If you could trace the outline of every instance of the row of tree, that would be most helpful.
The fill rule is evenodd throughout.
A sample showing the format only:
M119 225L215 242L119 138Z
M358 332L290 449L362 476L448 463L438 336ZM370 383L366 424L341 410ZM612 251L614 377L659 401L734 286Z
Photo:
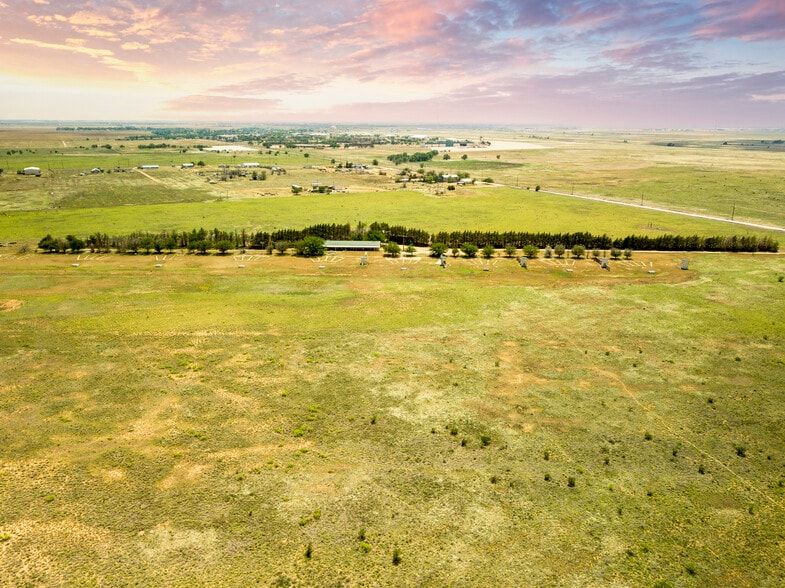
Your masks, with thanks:
M95 252L157 252L185 249L192 251L243 249L269 249L279 242L297 243L309 237L317 237L323 240L364 240L396 243L405 246L429 247L438 242L448 248L459 248L468 243L500 249L524 249L528 246L543 249L560 245L570 250L577 245L589 250L721 251L732 252L777 252L779 243L770 237L744 236L713 237L669 235L648 236L634 235L618 238L584 232L568 233L548 233L481 231L461 231L430 233L421 229L375 222L370 224L360 223L354 227L349 224L319 224L301 229L282 229L270 232L226 231L216 228L209 230L202 228L189 231L135 232L128 235L112 236L97 231L84 239L71 235L59 239L47 234L38 244L39 249L48 252L80 251L86 249Z

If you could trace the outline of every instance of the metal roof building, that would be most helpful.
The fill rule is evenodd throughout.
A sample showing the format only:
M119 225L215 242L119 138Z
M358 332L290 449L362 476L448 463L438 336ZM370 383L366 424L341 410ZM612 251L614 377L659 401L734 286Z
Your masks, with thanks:
M381 241L359 241L337 240L325 240L325 248L329 250L350 250L359 251L378 250L381 245Z

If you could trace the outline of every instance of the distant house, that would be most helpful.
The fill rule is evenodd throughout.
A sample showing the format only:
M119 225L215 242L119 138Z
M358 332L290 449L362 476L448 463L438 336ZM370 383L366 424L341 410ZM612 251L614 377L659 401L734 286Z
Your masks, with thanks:
M457 174L441 174L441 177L442 181L451 182L457 182L459 178Z
M139 169L146 170L152 170L159 169L159 165L143 165L139 167L141 168Z
M239 167L246 168L259 168L261 164L254 162L248 162L246 163L242 163Z
M188 168L192 168L194 167L194 163L184 163L180 166L184 169Z
M35 167L31 166L32 167L27 167L23 169L22 173L25 175L31 175L40 176L41 174L41 170L39 167Z

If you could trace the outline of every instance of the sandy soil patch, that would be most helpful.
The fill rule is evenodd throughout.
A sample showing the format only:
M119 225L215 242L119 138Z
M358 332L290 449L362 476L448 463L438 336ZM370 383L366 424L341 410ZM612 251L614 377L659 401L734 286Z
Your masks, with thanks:
M0 300L0 312L7 312L11 311L16 310L22 306L23 301L19 300L11 299L9 300Z

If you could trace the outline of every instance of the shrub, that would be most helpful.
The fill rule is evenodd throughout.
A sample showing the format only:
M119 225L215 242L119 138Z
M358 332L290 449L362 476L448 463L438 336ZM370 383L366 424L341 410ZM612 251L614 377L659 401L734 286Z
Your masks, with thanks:
M401 249L399 245L393 241L389 241L383 247L386 255L393 257L397 257L400 255Z
M448 251L448 246L444 243L438 242L434 243L430 246L431 256L435 257L439 257L444 254Z
M544 251L544 256L547 260L548 259L552 258L553 254L553 250L550 246L546 246L545 250Z
M317 257L323 255L325 251L325 241L323 238L316 236L308 236L295 244L297 254L306 257Z
M616 260L620 257L622 253L618 248L614 247L612 247L610 251L610 254L613 259Z
M569 478L568 476L567 486L570 487L570 488L575 487L576 483L575 477L571 476Z
M306 548L305 555L306 559L311 559L313 552L312 543L309 542Z
M631 249L628 248L623 251L624 258L628 260L632 258L632 255L633 253Z
M471 243L463 243L460 247L460 249L467 257L472 258L476 257L477 253L479 249L478 246Z
M600 250L595 248L595 249L592 250L592 257L596 260L600 258L601 254Z
M371 545L365 542L361 542L359 546L360 550L364 553L369 553L372 549Z
M494 256L495 252L495 248L490 244L486 244L482 250L482 254L485 259L490 259Z
M517 250L515 246L511 244L507 244L504 250L507 257L514 257Z
M585 246L581 245L574 245L571 250L572 256L579 259L583 257L585 253L586 249Z
M399 549L395 548L393 551L392 560L393 565L398 566L401 562L401 554Z
M554 253L557 257L558 258L562 258L565 253L566 249L564 245L560 243L556 245L555 244L554 250L553 248Z
M523 247L523 253L527 258L532 259L536 259L539 253L539 249L533 244L529 244Z
M736 453L739 457L746 457L746 447L742 445L735 445L735 449Z
M650 432L646 431L644 434L644 439L648 441L652 440L652 435Z
M484 447L488 446L491 442L491 438L488 434L484 434L480 436L481 446Z

